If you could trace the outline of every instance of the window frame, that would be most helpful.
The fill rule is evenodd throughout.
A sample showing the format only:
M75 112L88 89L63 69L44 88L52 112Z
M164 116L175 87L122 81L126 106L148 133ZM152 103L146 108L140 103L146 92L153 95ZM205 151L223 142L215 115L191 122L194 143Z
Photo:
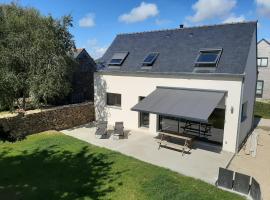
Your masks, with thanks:
M264 67L268 67L268 57L257 57L257 63L258 67L261 67L259 68ZM262 65L262 60L265 59L267 60L266 65ZM258 64L258 60L260 60L260 64Z
M107 92L106 95L106 106L115 107L121 107L122 103L122 95L118 93ZM109 96L110 95L114 95L113 100L113 104L109 104L107 103L111 101L108 100ZM117 98L120 96L120 102L121 103L117 102L119 99Z
M262 98L263 94L264 85L264 81L262 80L257 80L256 85L256 97L261 98ZM262 88L258 90L261 90L261 93L257 93L258 87L257 89L258 82L261 82L262 84Z
M199 53L196 58L195 62L195 66L197 67L207 67L205 66L205 65L209 64L210 65L214 65L214 67L216 67L220 59L223 49L222 48L218 48L216 49L203 49L199 50ZM200 57L202 53L209 53L211 52L218 52L217 56L215 60L216 61L210 62L206 62L198 61L198 60ZM211 66L207 66L208 67L212 67Z
M129 53L128 51L124 51L122 52L114 52L108 64L110 68L111 67L120 67L123 63L124 61L127 57ZM113 58L118 56L115 55L118 54L123 54L125 55L121 58ZM112 62L112 60L120 60L120 62Z
M151 67L153 65L157 58L159 54L159 52L149 52L145 58L144 57L142 64L144 68L145 66L148 67L146 66ZM150 55L151 54L155 54L155 55L151 61L152 62L145 62L145 61Z

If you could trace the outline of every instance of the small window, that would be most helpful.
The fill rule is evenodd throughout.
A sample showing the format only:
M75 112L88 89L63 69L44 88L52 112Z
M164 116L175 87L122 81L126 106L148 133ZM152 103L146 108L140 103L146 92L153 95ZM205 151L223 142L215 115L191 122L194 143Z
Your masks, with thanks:
M113 55L111 60L109 64L110 65L114 65L118 66L122 65L122 64L127 56L128 54L128 52L117 52L119 53L114 53L114 55Z
M200 53L197 58L196 63L195 61L196 66L200 66L207 67L216 66L219 60L222 50L221 49L217 49L215 50L200 50Z
M151 52L153 53L149 53L145 58L143 61L143 65L145 66L149 66L153 65L153 64L157 58L158 54L157 52Z
M107 105L112 106L116 106L121 107L121 94L111 93L107 93Z
M246 117L247 119L247 108L248 102L246 102L242 104L242 108L241 119L242 122L245 121Z
M257 81L256 92L256 97L257 97L261 98L263 94L264 81L260 80Z
M264 57L266 58L264 58L260 57L262 58L257 58L257 63L258 67L267 67L268 65L268 58Z

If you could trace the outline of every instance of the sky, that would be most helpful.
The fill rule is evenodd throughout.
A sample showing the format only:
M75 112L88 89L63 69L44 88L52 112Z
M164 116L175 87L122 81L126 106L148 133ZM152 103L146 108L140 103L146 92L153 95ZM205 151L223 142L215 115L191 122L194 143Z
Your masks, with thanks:
M27 7L33 7L37 9L44 15L51 15L56 18L70 14L73 18L73 26L70 30L74 37L75 43L77 48L85 48L94 59L98 58L102 56L117 34L135 32L175 28L182 24L186 27L226 23L258 20L258 40L264 38L270 41L270 0L155 0L97 0L17 0L17 4ZM10 0L0 0L0 3L10 3Z

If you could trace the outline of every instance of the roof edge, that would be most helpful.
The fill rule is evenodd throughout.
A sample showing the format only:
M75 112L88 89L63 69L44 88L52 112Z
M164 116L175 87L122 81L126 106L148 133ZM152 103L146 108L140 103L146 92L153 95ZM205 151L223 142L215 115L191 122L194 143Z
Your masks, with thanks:
M180 72L141 72L132 72L114 71L104 71L100 70L102 71L98 71L95 73L106 75L123 75L121 76L129 75L133 76L144 75L170 76L178 76L197 77L224 77L239 78L243 79L245 76L245 74L238 74L220 73L198 73Z
M120 33L116 35L119 36L124 35L141 34L146 33L159 32L168 31L183 30L188 29L203 28L216 27L230 25L245 24L249 23L253 23L257 24L258 22L258 20L252 20L254 21L250 20L252 21L235 22L226 23L218 24L207 25L195 26L190 27L176 28L167 29L153 30L138 32L124 33Z
M270 45L270 42L264 38L263 38L258 42L256 43L258 44L263 41L264 41L268 44Z

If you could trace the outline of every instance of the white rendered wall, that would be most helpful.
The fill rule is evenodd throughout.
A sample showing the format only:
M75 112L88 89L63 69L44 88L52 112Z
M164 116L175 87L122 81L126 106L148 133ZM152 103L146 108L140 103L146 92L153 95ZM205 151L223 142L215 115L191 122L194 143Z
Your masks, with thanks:
M177 77L155 77L157 76L148 77L138 76L104 75L97 73L95 75L95 98L96 118L99 119L108 120L108 123L113 125L117 121L123 121L124 123L125 129L138 129L138 112L130 110L134 105L138 103L139 96L146 96L155 90L157 86L177 87L194 88L204 89L223 90L227 91L227 95L225 103L226 107L225 122L224 129L223 150L234 152L236 150L239 113L240 107L241 87L242 83L240 79L235 78L234 80L221 80L215 79L209 80L209 76L207 79L192 79ZM117 93L122 94L122 103L121 108L106 106L106 92ZM154 114L150 114L150 123L149 132L156 134L157 126L157 115ZM233 112L231 113L232 108Z

